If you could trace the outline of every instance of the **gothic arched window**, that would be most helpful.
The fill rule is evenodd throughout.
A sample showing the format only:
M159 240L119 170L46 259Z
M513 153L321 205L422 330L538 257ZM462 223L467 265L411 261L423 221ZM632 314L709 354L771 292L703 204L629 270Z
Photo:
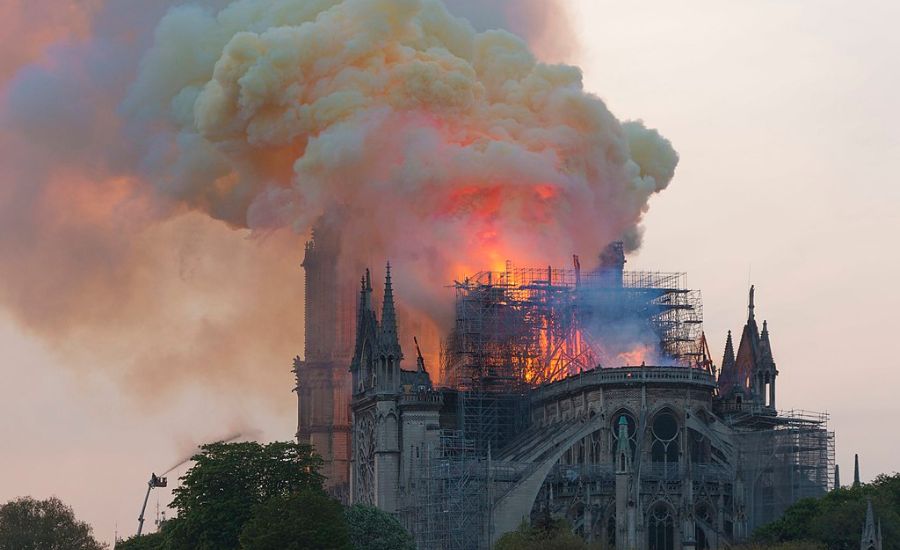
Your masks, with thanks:
M708 464L711 460L711 445L709 439L699 432L692 429L688 429L688 440L692 463L697 464Z
M606 525L606 548L612 550L616 549L616 538L617 530L616 519L615 515L609 515Z
M595 464L601 463L602 459L602 438L601 429L592 433L589 437L590 463Z
M679 456L679 443L678 438L679 432L679 428L677 420L673 413L667 410L664 410L656 415L653 420L651 430L653 438L653 443L651 449L651 457L653 462L657 462L671 464L677 464Z
M696 507L695 518L695 538L697 550L709 550L710 544L707 536L707 532L714 533L716 528L714 515L710 506L705 503L701 503Z
M675 528L674 530L675 521L670 508L666 504L659 502L651 508L648 519L648 550L674 550Z

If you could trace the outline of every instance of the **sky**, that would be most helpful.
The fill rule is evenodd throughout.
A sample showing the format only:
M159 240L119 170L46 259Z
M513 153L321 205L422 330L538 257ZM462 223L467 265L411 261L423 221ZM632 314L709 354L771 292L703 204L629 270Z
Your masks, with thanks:
M900 444L888 428L900 414L898 360L892 344L898 328L900 256L895 240L900 236L900 199L895 164L900 155L900 80L895 71L900 40L891 25L900 18L900 7L889 1L857 3L823 0L695 1L676 3L654 0L640 3L570 0L553 17L552 32L566 34L558 40L498 15L484 20L485 25L506 24L529 34L542 59L580 65L587 90L600 96L619 119L641 119L667 137L681 156L670 189L652 197L644 221L643 247L629 258L628 268L687 272L689 285L703 291L705 329L715 356L720 357L727 329L739 332L745 319L748 285L756 285L757 316L768 321L778 368L778 408L828 411L836 437L836 454L845 483L852 477L853 453L860 453L863 480L900 469ZM151 376L121 379L113 363L98 369L82 368L91 346L54 346L18 316L0 309L0 502L24 494L61 497L106 540L133 533L148 475L169 468L191 453L197 443L241 433L263 439L289 439L296 423L289 355L280 366L256 365L248 354L245 392L223 380L236 375L210 360L202 375L177 384ZM34 26L26 47L7 49L0 61L0 77L10 79L53 47L61 32L74 41L87 32L82 9L61 10L35 23L16 1L0 6L8 25ZM257 273L241 273L240 284L297 286L283 295L294 301L302 288L298 250L269 281ZM195 278L186 291L196 290L215 267L226 265L229 255L245 262L267 243L242 240L213 262L188 263ZM290 308L296 312L296 353L302 351L302 302ZM152 495L150 517L168 502L168 491ZM204 235L206 222L192 221L182 229ZM217 307L217 296L201 296L197 303ZM96 2L73 3L89 11ZM459 12L473 9L462 1Z

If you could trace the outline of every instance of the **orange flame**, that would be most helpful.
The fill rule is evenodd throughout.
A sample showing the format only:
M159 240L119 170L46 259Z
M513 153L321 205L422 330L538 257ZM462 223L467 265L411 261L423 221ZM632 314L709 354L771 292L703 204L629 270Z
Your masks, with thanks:
M641 344L632 349L632 350L620 353L616 356L616 360L623 366L645 366L647 361L652 361L653 352L649 346Z

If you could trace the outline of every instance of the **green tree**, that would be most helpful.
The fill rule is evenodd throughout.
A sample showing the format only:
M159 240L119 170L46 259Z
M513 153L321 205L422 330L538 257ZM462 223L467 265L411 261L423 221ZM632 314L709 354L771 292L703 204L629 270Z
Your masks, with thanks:
M158 532L139 536L136 535L128 539L116 542L115 546L115 550L164 550L166 547L166 534L163 530Z
M324 477L318 472L323 461L308 446L290 442L277 442L264 445L253 442L215 443L202 446L201 452L193 457L194 465L181 479L181 485L173 491L175 497L171 506L178 510L178 517L172 521L166 537L166 548L173 550L229 550L239 548L239 535L257 507L270 499L305 491L321 491Z
M100 550L108 547L93 538L92 529L89 524L77 520L71 507L54 497L41 501L30 497L23 497L0 505L0 550Z
M375 507L356 504L346 509L345 516L348 527L353 548L357 550L415 550L415 544L412 536L408 533L394 516Z
M285 496L274 497L257 507L253 516L245 525L240 536L240 542L242 550L352 550L347 525L344 518L342 504L319 491L306 491Z
M517 530L504 534L494 546L494 550L591 550L600 548L599 544L589 544L580 537L572 532L568 523L563 520L553 520L546 517L532 525L523 522Z
M867 500L871 498L876 515L882 526L885 550L900 550L900 473L889 476L881 475L871 483L852 488L845 488L832 491L818 499L806 499L799 501L789 508L781 518L760 528L754 533L753 542L769 548L781 543L798 543L803 541L833 550L851 550L858 548L867 506Z

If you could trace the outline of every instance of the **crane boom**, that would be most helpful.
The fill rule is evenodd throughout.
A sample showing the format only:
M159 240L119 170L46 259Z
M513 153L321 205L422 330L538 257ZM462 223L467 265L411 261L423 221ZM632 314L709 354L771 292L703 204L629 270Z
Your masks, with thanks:
M137 532L137 536L141 536L142 529L144 522L146 508L151 490L157 487L167 487L167 478L165 477L156 476L153 472L150 478L145 496L139 517L139 524Z

